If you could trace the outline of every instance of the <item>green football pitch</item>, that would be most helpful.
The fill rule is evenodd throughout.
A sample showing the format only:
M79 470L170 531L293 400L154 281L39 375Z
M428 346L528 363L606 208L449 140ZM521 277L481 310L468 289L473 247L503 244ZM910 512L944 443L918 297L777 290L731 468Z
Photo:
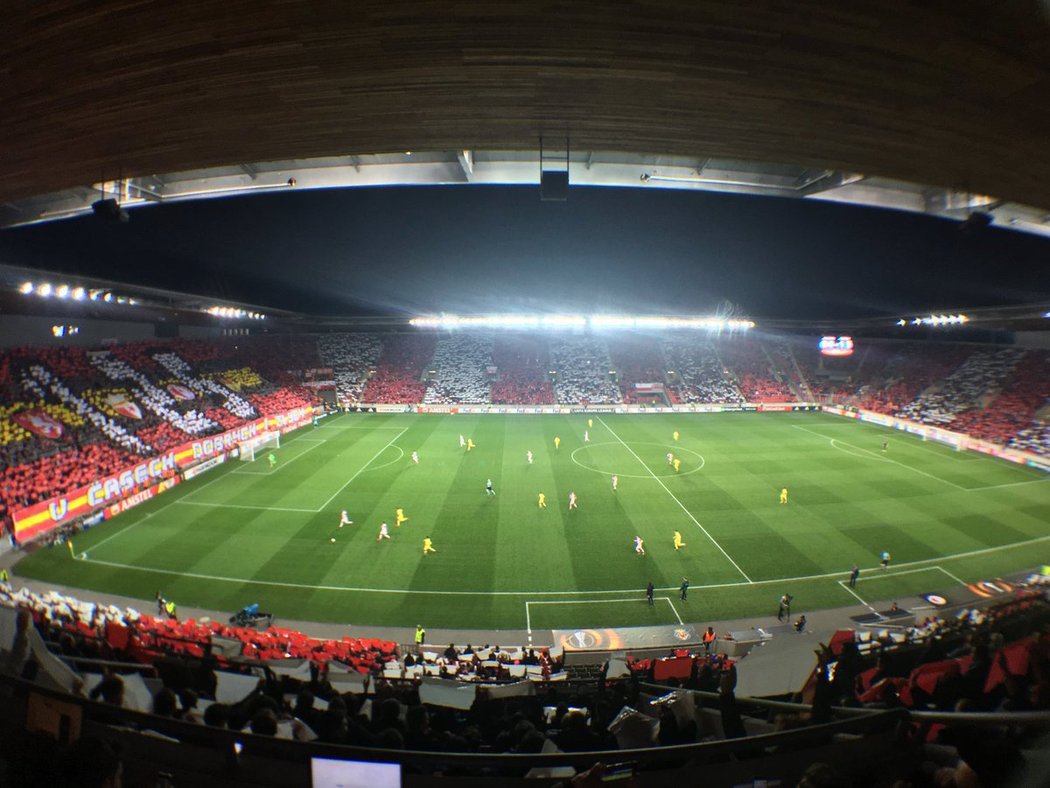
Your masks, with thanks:
M525 629L711 622L774 612L781 593L792 592L796 612L893 599L923 592L958 593L963 584L1050 562L1050 478L1032 469L920 440L913 436L823 414L799 412L649 415L478 415L354 414L333 417L283 438L274 469L264 460L228 463L77 537L78 561L62 548L38 550L15 567L18 575L151 601L158 590L180 604L230 612L255 601L281 618L373 625ZM863 570L854 592L843 584L853 562ZM648 580L658 587L653 608L643 602ZM877 568L883 549L893 555L889 570ZM381 521L388 522L391 539L377 541ZM683 576L691 582L687 601L678 597ZM437 552L423 556L422 542L429 535ZM665 459L670 451L683 462L678 473ZM677 529L687 545L676 551L671 538ZM634 536L644 538L645 556L635 554ZM578 510L568 511L569 492L578 495ZM460 434L475 442L470 452L460 447ZM395 527L397 507L410 519ZM339 528L343 508L354 524ZM782 487L789 489L788 504L778 502ZM537 506L542 491L549 506ZM485 493L490 478L496 495Z

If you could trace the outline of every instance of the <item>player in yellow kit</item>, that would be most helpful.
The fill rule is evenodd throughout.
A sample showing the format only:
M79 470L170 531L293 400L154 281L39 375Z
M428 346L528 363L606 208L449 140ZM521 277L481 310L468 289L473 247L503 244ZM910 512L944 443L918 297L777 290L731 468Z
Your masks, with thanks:
M395 514L395 526L399 527L402 523L407 521L409 519L404 514L403 508L397 508Z
M786 487L781 489L779 500L780 504L787 504L788 500L788 490Z
M559 448L560 444L561 441L559 436L555 436L554 441L554 443L556 450Z
M428 536L423 539L423 554L425 555L431 552L437 552L435 548L433 548L432 543L431 537Z
M679 442L680 434L676 429L673 433L673 439L675 443Z
M674 458L673 463L674 470L677 474L680 471L681 461L679 458Z
M682 536L680 532L676 530L673 534L674 547L676 551L686 546L687 546L682 539Z
M589 418L587 424L588 422L588 428L593 428L593 419L591 419Z
M475 445L472 439L473 438L468 438L467 441L466 445L466 449L468 452L475 448Z
M545 493L541 492L538 495L538 508L544 509L547 508L546 499Z

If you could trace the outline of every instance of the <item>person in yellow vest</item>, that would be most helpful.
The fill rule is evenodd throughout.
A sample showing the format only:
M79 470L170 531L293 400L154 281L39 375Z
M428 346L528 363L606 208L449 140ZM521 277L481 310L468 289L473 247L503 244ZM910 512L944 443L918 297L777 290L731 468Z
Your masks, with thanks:
M780 504L787 504L788 500L788 490L786 487L781 489L779 500Z
M673 461L673 466L676 473L680 473L681 460L676 457Z
M433 548L432 541L431 537L428 536L423 539L423 554L426 555L427 553L436 552L436 548Z
M169 618L173 620L177 621L177 609L176 604L172 601L168 600L165 604L165 611Z
M676 551L686 546L682 538L681 532L676 530L673 534L673 539L674 547Z
M0 584L9 584L10 580L10 576L8 571L5 567L0 570Z
M405 517L403 508L397 508L395 513L396 519L395 526L399 527L403 522L407 522L409 518Z
M559 436L555 436L554 441L555 449L558 450L561 441Z
M417 653L420 653L425 637L425 629L420 623L416 628L414 639L414 641Z
M546 499L545 493L541 492L538 495L538 508L543 509L547 508Z

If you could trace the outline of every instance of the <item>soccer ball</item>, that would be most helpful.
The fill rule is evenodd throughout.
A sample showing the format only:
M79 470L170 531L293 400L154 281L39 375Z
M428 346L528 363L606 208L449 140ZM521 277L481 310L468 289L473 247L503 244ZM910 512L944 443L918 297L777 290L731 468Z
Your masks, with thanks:
M331 543L335 543L336 541L336 540L333 536L330 540Z

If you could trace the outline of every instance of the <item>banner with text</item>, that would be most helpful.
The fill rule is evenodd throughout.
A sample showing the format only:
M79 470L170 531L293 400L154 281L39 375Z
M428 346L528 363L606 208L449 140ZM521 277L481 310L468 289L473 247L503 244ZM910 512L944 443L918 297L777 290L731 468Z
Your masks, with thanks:
M235 448L238 443L263 432L278 429L284 432L311 423L314 413L313 407L301 407L289 411L260 418L220 434L192 440L178 447L84 486L13 512L12 516L16 538L22 542L80 516L120 501L140 491L144 485L170 478L183 469Z

